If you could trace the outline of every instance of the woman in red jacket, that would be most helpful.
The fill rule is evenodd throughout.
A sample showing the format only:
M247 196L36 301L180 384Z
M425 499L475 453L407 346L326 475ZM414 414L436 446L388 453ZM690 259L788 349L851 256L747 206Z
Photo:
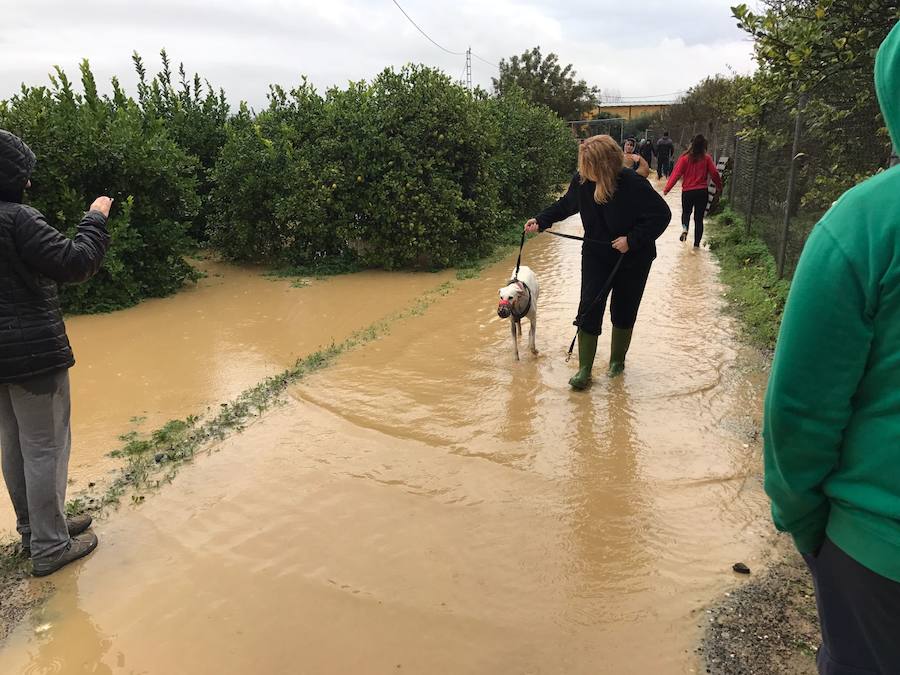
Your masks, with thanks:
M670 191L681 177L682 179L682 232L679 241L686 241L688 232L691 214L693 210L695 224L694 247L699 249L704 227L703 220L709 196L708 189L708 181L711 177L719 194L723 191L721 178L711 157L707 152L707 141L704 136L699 134L692 139L690 147L678 160L663 192L664 196Z

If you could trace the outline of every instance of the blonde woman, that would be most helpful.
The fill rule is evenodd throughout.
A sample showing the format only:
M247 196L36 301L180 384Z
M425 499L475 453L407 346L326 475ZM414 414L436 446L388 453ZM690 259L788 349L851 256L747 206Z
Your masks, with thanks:
M573 389L584 390L589 384L608 293L599 298L620 256L624 256L621 266L612 278L610 307L612 324L611 352L608 375L613 378L623 371L640 303L652 263L656 256L655 240L663 233L671 218L670 208L647 181L623 165L623 151L609 135L589 137L579 148L578 167L565 195L524 225L527 232L543 231L576 213L580 213L585 237L582 252L581 296L577 321L578 335L579 371L569 382Z

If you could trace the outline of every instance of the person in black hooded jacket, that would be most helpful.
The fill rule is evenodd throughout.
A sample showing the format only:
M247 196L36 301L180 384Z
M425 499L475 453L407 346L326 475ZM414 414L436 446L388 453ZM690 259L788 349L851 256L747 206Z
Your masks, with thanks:
M622 150L609 135L598 135L586 139L579 147L578 168L565 195L524 224L526 232L544 231L557 222L580 212L585 236L582 252L581 300L576 321L578 328L579 372L568 381L572 389L583 390L589 386L607 298L611 294L612 337L608 376L615 377L622 373L641 301L652 263L657 256L655 241L670 223L671 212L667 204L648 182L630 169L622 166Z
M16 515L23 551L31 556L34 574L44 576L91 552L97 545L96 535L86 531L92 522L89 516L65 519L65 499L71 438L68 370L75 362L64 325L56 283L86 281L99 270L110 240L106 225L112 201L109 197L98 197L83 218L73 239L67 238L47 223L41 213L22 202L36 163L35 155L19 137L0 129L0 448L3 475Z

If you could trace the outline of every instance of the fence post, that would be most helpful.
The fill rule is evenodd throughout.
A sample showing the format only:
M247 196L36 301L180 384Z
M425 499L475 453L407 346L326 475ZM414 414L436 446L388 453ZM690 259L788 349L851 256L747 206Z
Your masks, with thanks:
M751 183L747 209L747 214L745 218L746 230L748 236L751 232L751 227L755 204L757 180L761 150L761 124L755 144L753 163L751 170Z
M728 188L728 201L732 208L735 208L734 197L734 193L735 185L738 179L739 163L739 139L736 133L734 137L733 147L734 149L732 155L733 159L732 166L731 177Z
M806 102L806 94L801 94L798 100L796 115L794 135L789 172L787 192L784 217L779 244L778 255L778 275L779 279L783 278L789 229L791 217L791 211L796 183L797 162L802 156L799 152L799 144L802 127L802 112Z
M751 232L751 226L755 205L757 186L757 180L759 169L763 128L766 116L766 109L764 105L761 110L757 128L757 136L755 144L753 160L751 170L751 182L750 193L748 199L747 213L745 217L746 233L749 236Z

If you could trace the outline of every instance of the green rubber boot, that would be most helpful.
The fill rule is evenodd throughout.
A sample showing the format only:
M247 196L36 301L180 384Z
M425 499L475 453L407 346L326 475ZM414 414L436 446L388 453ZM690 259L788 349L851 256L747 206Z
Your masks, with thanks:
M633 329L625 329L614 327L612 329L610 362L608 372L608 377L612 378L618 376L624 371L625 365L625 358L631 342Z
M598 336L589 334L579 330L577 335L578 339L579 371L569 381L570 386L576 390L583 390L587 388L591 381L591 373L596 353L598 340Z

